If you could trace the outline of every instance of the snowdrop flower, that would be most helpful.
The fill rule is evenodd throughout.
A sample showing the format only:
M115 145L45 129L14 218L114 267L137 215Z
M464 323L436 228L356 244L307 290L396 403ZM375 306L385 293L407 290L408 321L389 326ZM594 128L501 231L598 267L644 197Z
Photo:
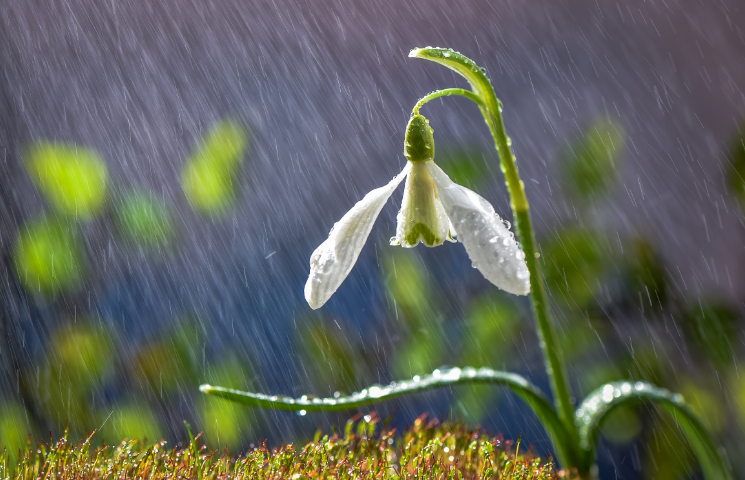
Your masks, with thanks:
M442 245L446 241L460 241L464 246L474 266L494 285L512 294L525 295L530 291L529 273L523 252L505 223L486 200L474 192L452 181L443 170L434 163L434 147L433 132L427 119L420 115L413 115L407 127L404 154L408 161L404 169L385 186L372 190L335 224L326 240L314 251L310 259L310 274L305 287L305 297L311 308L317 309L324 305L349 274L359 255L383 206L402 181L406 178L402 205L397 217L396 236L391 239L391 244L411 248L421 242L430 247Z

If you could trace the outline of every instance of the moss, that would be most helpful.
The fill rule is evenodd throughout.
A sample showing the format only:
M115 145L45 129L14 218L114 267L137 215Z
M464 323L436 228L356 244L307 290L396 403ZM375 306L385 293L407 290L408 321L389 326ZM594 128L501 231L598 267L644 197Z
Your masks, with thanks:
M501 478L538 480L577 477L564 472L555 472L553 465L536 457L524 447L459 423L427 422L423 416L401 435L383 425L372 415L348 423L343 434L327 436L317 433L315 439L304 446L286 445L273 449L263 444L237 456L211 451L197 439L188 445L168 450L165 442L145 445L135 440L124 441L118 445L91 449L92 439L74 444L65 438L51 444L41 444L32 450L29 446L15 467L8 466L6 454L0 452L0 478L77 478L183 478L286 479L317 478L349 479L370 478L393 479L423 478L452 479Z

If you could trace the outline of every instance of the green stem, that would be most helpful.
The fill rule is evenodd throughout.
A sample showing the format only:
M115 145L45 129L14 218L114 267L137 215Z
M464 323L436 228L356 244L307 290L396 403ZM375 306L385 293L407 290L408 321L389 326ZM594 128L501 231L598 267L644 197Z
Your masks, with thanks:
M563 357L549 310L544 279L541 270L529 209L529 205L510 144L510 140L506 133L502 117L502 104L497 98L490 81L483 71L470 59L449 49L431 48L413 49L408 56L426 59L443 65L461 74L470 84L474 93L481 100L477 103L493 136L500 159L501 168L505 176L513 210L516 232L524 252L531 277L531 302L536 324L540 345L545 358L545 367L550 380L555 402L559 417L573 437L577 437L572 402ZM422 106L427 96L417 104L417 108Z
M428 102L437 98L456 95L465 97L475 102L478 106L483 106L483 103L480 97L471 91L459 88L450 88L448 89L438 90L430 93L420 99L418 103L414 107L412 111L412 115L418 115L421 107Z

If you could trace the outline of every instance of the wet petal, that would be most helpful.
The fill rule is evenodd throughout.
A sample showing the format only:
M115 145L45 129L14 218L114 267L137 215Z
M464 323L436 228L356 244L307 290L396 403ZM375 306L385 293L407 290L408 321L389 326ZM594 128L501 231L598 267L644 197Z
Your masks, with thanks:
M525 255L517 244L513 234L508 229L490 203L476 193L453 182L436 164L432 163L427 166L437 186L439 196L451 222L457 232L457 240L462 242L473 264L490 282L509 293L524 295L530 293L530 276L525 259Z
M372 190L338 221L332 229L327 240L320 245L313 253L310 260L310 274L305 286L305 297L311 308L316 309L321 307L339 287L351 270L357 259L370 233L374 222L385 203L397 187L410 171L410 163L407 161L407 165L400 174L393 178L391 182L385 186Z

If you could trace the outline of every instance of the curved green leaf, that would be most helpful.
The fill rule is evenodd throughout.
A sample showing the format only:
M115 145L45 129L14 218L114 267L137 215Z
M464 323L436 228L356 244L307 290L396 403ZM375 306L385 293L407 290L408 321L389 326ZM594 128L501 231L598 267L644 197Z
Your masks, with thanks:
M469 83L476 94L484 101L494 96L490 81L483 70L471 59L449 48L427 47L423 48L416 48L410 51L409 57L429 60L440 64L455 71L464 77Z
M671 414L688 439L698 458L705 476L706 480L729 480L733 478L726 462L718 450L710 434L685 403L682 396L645 382L616 382L604 385L588 395L576 411L575 420L579 431L581 447L593 456L601 425L609 412L620 406L633 402L650 401Z
M221 397L253 407L290 411L311 412L322 412L348 410L388 400L408 394L440 387L469 383L488 383L507 386L528 404L552 437L559 462L565 466L577 464L575 452L571 448L572 442L551 403L541 391L522 376L512 373L494 370L485 367L477 369L469 367L457 368L437 369L431 375L416 376L410 380L394 382L386 386L374 385L350 395L333 398L319 398L306 395L298 398L240 391L236 390L208 385L200 385L200 390L204 393Z

